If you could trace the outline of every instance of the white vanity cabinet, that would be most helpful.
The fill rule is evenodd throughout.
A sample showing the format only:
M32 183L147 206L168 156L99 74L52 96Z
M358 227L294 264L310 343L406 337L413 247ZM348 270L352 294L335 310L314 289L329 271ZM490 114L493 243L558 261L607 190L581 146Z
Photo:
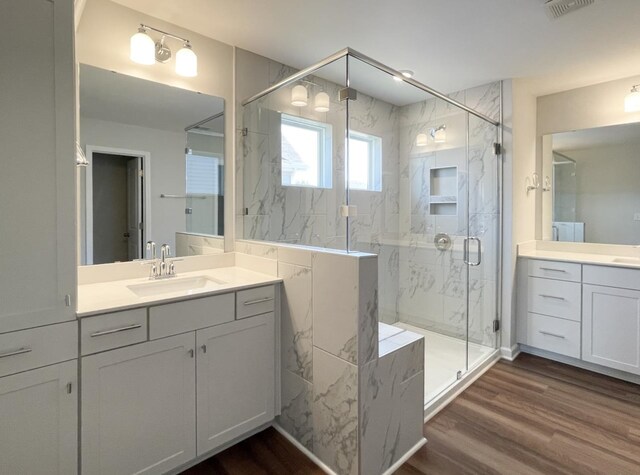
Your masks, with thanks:
M243 319L238 321L197 331L197 399L198 431L197 442L199 456L235 438L252 429L268 422L274 418L275 372L275 345L274 312Z
M0 77L0 104L3 112L0 116L0 164L0 212L2 231L0 258L0 333L56 323L75 320L76 271L75 200L75 93L73 43L73 0L3 0L0 17L0 44L4 45L2 55L3 68Z
M84 318L81 322L81 358L82 392L82 471L83 475L104 474L159 474L174 470L270 422L275 417L276 397L276 360L278 353L276 333L276 286L270 285L255 288L272 296L263 313L238 319L235 304L238 292L234 292ZM94 340L108 337L100 346Z
M181 465L195 457L195 366L194 359L195 341L194 334L190 333L114 350L82 358L82 473L86 475L95 474L159 474Z
M586 361L640 375L640 270L589 266L584 266L583 307L582 358ZM615 284L617 287L592 284Z
M48 474L71 475L77 473L77 396L77 361L73 360L0 378L0 474L27 474L31 475Z

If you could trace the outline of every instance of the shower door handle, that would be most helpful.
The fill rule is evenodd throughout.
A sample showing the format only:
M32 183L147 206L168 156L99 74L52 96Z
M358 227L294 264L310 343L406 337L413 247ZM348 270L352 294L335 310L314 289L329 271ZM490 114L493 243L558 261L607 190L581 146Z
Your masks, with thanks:
M481 257L482 253L481 246L481 240L476 237L464 238L463 251L464 261L467 265L472 266L480 266L482 258ZM470 257L469 244L470 241L475 241L477 244L477 261L473 262L470 261Z

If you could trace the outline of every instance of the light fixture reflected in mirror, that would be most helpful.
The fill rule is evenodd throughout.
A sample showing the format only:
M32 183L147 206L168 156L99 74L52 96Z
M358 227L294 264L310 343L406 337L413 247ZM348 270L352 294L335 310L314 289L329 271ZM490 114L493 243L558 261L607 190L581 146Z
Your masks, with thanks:
M436 143L445 143L446 141L446 125L443 124L430 130L430 134L435 144Z
M292 90L291 95L291 105L301 107L307 106L308 100L307 90L304 86L300 85L296 85Z
M197 76L197 56L192 50L189 40L141 23L138 32L133 35L130 40L130 59L138 64L151 65L156 62L165 63L171 59L172 53L170 48L166 43L166 38L172 38L182 42L183 46L176 55L176 62L175 69L177 74L188 77L192 77ZM147 32L152 31L162 34L161 38L156 43Z
M329 95L325 92L320 92L316 94L314 104L314 110L317 112L328 112L330 109L330 99Z
M640 111L640 92L638 89L640 85L634 85L631 90L629 94L626 95L624 102L624 108L625 112L636 112Z
M421 133L416 136L416 146L422 147L428 145L428 138L427 134Z

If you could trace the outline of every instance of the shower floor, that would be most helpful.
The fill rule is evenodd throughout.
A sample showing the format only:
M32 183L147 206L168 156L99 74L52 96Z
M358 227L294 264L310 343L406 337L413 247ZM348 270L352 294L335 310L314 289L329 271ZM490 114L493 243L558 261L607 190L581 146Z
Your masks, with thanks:
M457 381L457 372L465 369L466 345L465 341L404 323L398 321L395 326L423 335L425 339L425 405ZM469 342L469 366L470 370L483 361L493 352L493 348Z

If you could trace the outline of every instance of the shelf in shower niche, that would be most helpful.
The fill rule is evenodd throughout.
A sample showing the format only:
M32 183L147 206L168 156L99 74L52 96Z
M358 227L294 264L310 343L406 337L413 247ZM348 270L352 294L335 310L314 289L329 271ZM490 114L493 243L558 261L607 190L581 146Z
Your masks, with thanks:
M433 204L457 204L457 196L453 195L431 195L430 198L430 203Z

